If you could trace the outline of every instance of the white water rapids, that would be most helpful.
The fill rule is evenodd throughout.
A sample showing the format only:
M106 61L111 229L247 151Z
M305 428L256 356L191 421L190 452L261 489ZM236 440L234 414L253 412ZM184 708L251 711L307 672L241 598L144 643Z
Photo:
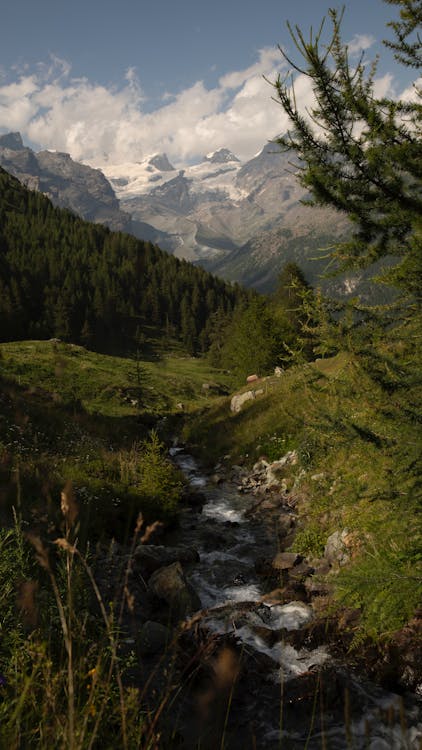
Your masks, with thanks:
M300 601L272 605L264 601L265 584L255 571L254 562L259 557L272 558L277 551L276 540L269 539L267 530L255 520L250 520L245 513L253 505L255 498L237 492L236 487L225 482L217 486L208 484L206 477L201 474L193 458L178 448L173 448L170 455L184 473L192 487L204 492L205 502L201 512L188 511L182 519L183 541L198 548L200 559L188 576L208 614L204 615L203 625L213 633L234 635L242 648L265 655L274 664L267 674L267 687L273 685L274 696L279 695L280 685L324 666L335 664L326 645L312 649L297 649L287 642L283 633L300 629L314 618L312 606ZM324 720L324 732L309 737L298 729L297 734L281 729L277 710L272 723L268 710L262 722L260 747L270 750L278 748L305 748L313 749L341 750L348 748L355 750L419 750L422 746L422 721L416 702L411 702L404 717L401 697L383 690L351 675L350 680L355 691L365 705L365 710L358 719L351 719L346 731L344 723L333 722L329 715ZM396 718L387 722L381 718L387 709ZM339 670L347 671L347 666L339 665Z

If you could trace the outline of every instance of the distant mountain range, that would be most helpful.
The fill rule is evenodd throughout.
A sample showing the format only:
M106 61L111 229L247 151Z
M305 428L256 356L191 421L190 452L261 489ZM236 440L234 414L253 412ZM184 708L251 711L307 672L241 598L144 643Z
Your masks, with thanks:
M286 262L293 260L300 265L311 283L317 282L326 265L322 251L347 234L348 220L330 209L312 208L300 202L307 196L297 180L298 164L292 157L280 151L276 145L268 144L252 159L243 163L225 147L205 156L201 162L181 170L175 169L165 154L154 154L141 161L116 165L106 164L101 170L73 161L68 154L51 151L35 152L24 145L19 132L0 136L0 165L29 187L45 193L55 205L69 208L83 218L108 225L111 229L129 232L140 238L152 241L171 253L199 264L225 278L265 291L273 290L278 273ZM350 293L359 280L354 277L337 282L337 291Z
M122 211L113 189L101 171L73 161L68 154L46 150L36 153L24 145L20 133L10 133L0 137L0 165L29 188L44 193L56 206L67 208L86 220L105 224L115 231L132 231L132 218Z
M161 232L160 246L180 257L187 258L228 279L237 281L264 291L274 289L278 272L288 260L298 262L312 284L317 281L326 264L325 259L313 260L326 248L348 233L347 219L330 209L312 208L300 203L307 195L297 180L298 162L270 142L252 159L243 163L225 147L205 156L200 163L181 170L174 169L165 154L156 154L140 162L102 166L120 201L121 205L135 220L146 222Z

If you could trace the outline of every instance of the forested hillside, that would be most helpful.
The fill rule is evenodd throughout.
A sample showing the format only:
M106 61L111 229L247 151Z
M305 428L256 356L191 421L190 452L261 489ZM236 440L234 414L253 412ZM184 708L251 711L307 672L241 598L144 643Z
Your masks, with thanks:
M227 284L200 269L166 254L150 243L141 241L129 235L113 232L102 226L83 221L68 211L54 207L46 197L39 193L28 191L14 178L0 168L0 340L55 337L98 348L135 348L145 340L145 326L163 330L167 335L180 338L191 354L207 348L212 315L230 313L245 296L240 287Z

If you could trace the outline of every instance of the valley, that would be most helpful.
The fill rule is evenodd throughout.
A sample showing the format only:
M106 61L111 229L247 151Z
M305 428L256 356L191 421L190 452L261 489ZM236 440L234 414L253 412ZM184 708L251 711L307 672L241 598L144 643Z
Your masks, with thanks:
M416 571L411 528L416 527L411 507L401 506L404 536L394 512L387 521L385 503L372 495L373 482L387 490L392 463L399 468L397 450L392 455L356 434L351 453L347 435L327 451L326 436L314 433L330 414L343 419L360 403L360 426L371 424L380 435L392 423L373 416L384 409L381 392L371 391L372 403L361 403L369 382L346 353L255 382L256 397L234 412L229 408L237 379L175 349L172 355L156 349L154 356L138 361L96 353L56 340L0 344L1 381L0 428L2 491L3 560L14 560L16 574L37 579L31 543L42 561L43 548L58 575L69 545L77 545L79 557L73 562L75 676L82 691L89 670L96 669L88 703L81 702L76 717L90 737L105 694L113 702L103 643L110 642L118 660L129 733L137 725L142 748L152 745L214 748L221 741L229 749L238 747L239 737L259 748L278 748L281 729L289 748L319 747L321 735L330 747L340 750L350 734L357 749L367 747L368 739L388 746L417 748L422 731L414 696L420 677L418 620L412 621L416 590L403 582ZM381 616L373 584L361 592L361 607L357 608L349 575L359 575L359 546L368 533L376 543L379 534L393 559L379 559L379 574L394 600L394 610ZM43 600L48 594L48 580L40 580L41 590L28 598L19 615L34 639L44 638ZM2 662L8 689L20 693L22 674L9 671L16 663L11 636L24 648L26 636L8 619L10 662ZM88 594L92 586L83 562L85 558L106 611L105 630ZM24 535L25 562L14 558L12 529ZM57 736L58 727L45 716L39 719L45 738ZM99 743L116 731L105 715L98 730ZM375 623L392 630L388 642L370 636ZM36 685L44 712L48 706L42 671ZM21 736L31 731L34 707L20 721ZM115 639L108 633L113 603L119 615ZM130 690L140 693L140 706L130 708ZM315 695L322 704L317 717L311 718ZM4 588L2 609L14 605ZM345 720L343 694L352 704ZM333 389L342 395L342 405L333 401ZM128 734L128 747L136 746L134 736ZM63 552L54 549L62 538ZM79 654L79 637L85 641Z
M260 87L256 65L221 76L213 64L214 89L204 80L170 94L160 86L159 107L150 112L135 67L127 67L122 89L70 76L70 65L55 56L29 77L23 64L18 81L1 83L1 111L13 132L0 134L0 747L18 750L334 750L420 750L422 741L421 373L422 285L421 93L417 83L400 97L388 73L381 79L360 50L377 42L367 35L343 38L344 11L330 9L324 23L306 33L287 23L293 54L280 44L281 68L271 87L284 121L279 137L242 162L219 128L219 148L213 124L259 123L255 98ZM390 59L407 69L422 66L419 31L422 12L413 0L386 2L400 7L397 19L388 23ZM26 147L17 127L46 145L64 144L87 163L75 162L67 152ZM181 132L186 162L172 161ZM213 135L213 150L201 155L205 132ZM263 49L259 59L273 65L274 51ZM160 144L144 151L140 143Z
M225 279L267 292L274 291L278 274L287 262L294 261L303 268L309 282L331 288L333 283L322 278L327 268L327 248L347 235L348 223L345 217L324 208L311 208L300 203L307 195L297 180L298 163L292 162L292 155L282 153L276 144L269 143L251 160L242 164L234 154L223 148L205 157L202 162L182 169L175 169L164 154L155 154L138 163L108 164L87 166L74 162L68 155L51 152L36 153L24 146L20 134L12 133L0 137L0 164L30 188L40 190L58 206L69 208L84 219L105 224L113 230L129 232L143 240L152 242L176 257L194 262ZM337 281L337 292L346 297L350 292L347 277L341 282ZM354 291L361 282L362 274L354 277Z

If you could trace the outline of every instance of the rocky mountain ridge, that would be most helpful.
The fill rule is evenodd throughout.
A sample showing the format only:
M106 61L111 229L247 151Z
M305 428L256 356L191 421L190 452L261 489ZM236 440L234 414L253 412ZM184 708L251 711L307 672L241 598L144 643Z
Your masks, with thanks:
M292 156L282 153L276 144L269 143L252 159L243 163L228 149L223 148L204 157L201 162L180 170L161 168L161 163L169 165L165 153L133 164L107 165L103 168L124 208L136 220L146 222L165 234L161 239L162 247L180 257L189 259L226 278L266 291L273 289L278 273L286 262L295 261L301 265L310 281L316 283L324 267L324 261L315 259L320 248L325 248L346 234L348 227L346 219L332 210L311 208L300 203L307 195L298 180L299 163Z
M142 239L151 241L171 253L199 264L222 277L268 292L274 289L279 271L286 262L293 261L300 265L311 284L320 283L320 276L325 269L324 250L346 234L348 226L346 219L330 209L315 209L300 203L307 195L297 179L299 164L289 155L282 153L276 144L269 143L252 159L243 163L230 150L223 148L204 156L201 162L177 170L165 154L156 153L140 161L115 165L106 164L100 169L73 161L68 154L45 150L37 153L25 146L19 133L0 135L0 165L29 187L45 193L55 205L68 208L87 220L105 224L114 230L129 232ZM356 277L349 277L337 284L339 292L347 294L356 287Z
M109 182L100 170L74 161L69 154L45 150L37 153L25 146L19 133L10 133L0 137L0 165L30 189L42 192L57 206L69 209L86 220L105 224L113 230L131 232L133 228L130 215L121 210L119 202Z

